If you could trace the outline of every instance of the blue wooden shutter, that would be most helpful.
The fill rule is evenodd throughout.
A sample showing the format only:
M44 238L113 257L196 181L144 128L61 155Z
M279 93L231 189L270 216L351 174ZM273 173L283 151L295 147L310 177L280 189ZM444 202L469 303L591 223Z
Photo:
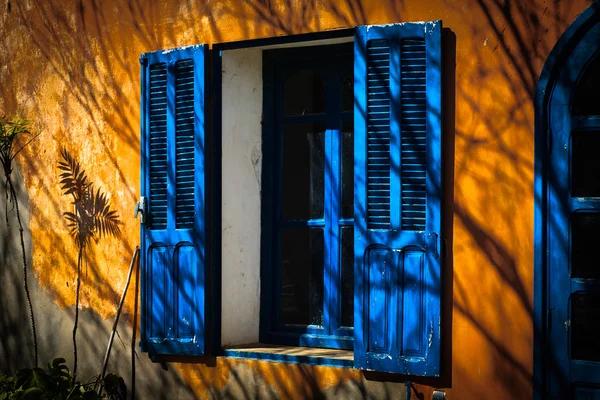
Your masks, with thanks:
M355 326L355 367L363 369L405 374L437 376L440 369L440 304L441 276L439 251L441 179L441 22L430 22L357 27L355 39Z
M183 355L205 355L206 311L205 306L206 244L205 205L206 201L205 150L205 68L206 46L195 46L187 48L151 53L142 56L142 180L142 195L149 199L148 221L141 228L142 240L142 349L154 355L164 354Z

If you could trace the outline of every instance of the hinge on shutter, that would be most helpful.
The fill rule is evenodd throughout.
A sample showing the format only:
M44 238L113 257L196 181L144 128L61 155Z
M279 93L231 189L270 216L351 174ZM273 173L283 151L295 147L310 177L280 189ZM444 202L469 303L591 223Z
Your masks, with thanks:
M134 218L137 218L139 213L140 215L140 223L142 224L146 224L147 220L148 206L147 197L143 196L141 196L139 201L136 204L136 206L134 212Z
M148 65L148 58L144 56L140 57L139 61L141 65L146 66Z
M424 237L425 241L424 251L432 250L435 258L439 258L440 256L442 241L440 235L434 232L430 233L424 233Z
M553 138L552 137L553 135L552 128L549 127L548 129L547 140L547 149L549 153L552 151L552 142Z

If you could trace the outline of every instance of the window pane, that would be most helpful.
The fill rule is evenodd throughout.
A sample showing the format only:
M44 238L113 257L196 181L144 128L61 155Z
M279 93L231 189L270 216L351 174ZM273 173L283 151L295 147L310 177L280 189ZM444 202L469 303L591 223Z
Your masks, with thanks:
M301 115L325 112L326 96L325 84L323 80L315 70L307 69L294 73L285 83L283 96L284 112L284 116L295 115Z
M324 183L325 159L324 155L325 141L325 125L321 123L308 123L306 124L288 124L284 126L282 164L283 162L282 179L282 217L286 220L299 220L323 218L324 210Z
M354 227L343 227L341 235L342 241L341 246L342 252L341 257L342 267L341 265L342 275L342 286L341 295L342 293L341 322L342 326L351 327L354 325L354 275Z
M571 358L581 360L600 361L600 340L597 339L600 337L600 296L597 295L577 293L572 296L571 302L572 312L572 317Z
M600 242L600 213L578 212L572 214L572 247L571 251L572 273L573 277L578 278L600 278L600 254L597 249Z
M591 132L587 131L585 132L574 132L573 137L572 170L572 195L575 197L600 197L600 131Z
M345 74L342 89L342 111L352 111L354 106L354 84L353 69Z
M324 239L323 228L302 228L300 229L282 229L281 293L280 304L280 324L323 325L323 293L324 271Z
M341 179L342 187L342 218L353 218L354 212L354 143L353 120L348 120L343 122L342 137L342 175Z
M583 76L578 83L573 104L573 113L576 115L600 115L600 55L597 55L587 68Z

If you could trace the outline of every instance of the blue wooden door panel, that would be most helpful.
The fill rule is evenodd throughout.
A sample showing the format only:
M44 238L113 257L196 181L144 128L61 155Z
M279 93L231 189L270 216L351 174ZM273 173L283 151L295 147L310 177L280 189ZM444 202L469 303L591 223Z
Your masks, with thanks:
M368 327L368 347L371 352L385 354L389 352L392 342L388 336L389 327L392 322L389 317L389 311L387 308L391 303L388 299L390 294L392 263L390 251L384 248L375 248L368 252L365 262L370 266L368 271L369 279L368 292L370 308L369 311L370 316Z
M150 338L157 338L161 339L165 337L167 330L165 324L166 323L168 295L166 288L166 275L170 273L169 270L168 248L161 246L154 246L149 251L150 256L147 265L147 269L151 278L149 284L151 285L150 292L151 294L149 298L150 305L149 309L151 313L151 325Z
M423 304L423 292L425 256L423 252L408 250L399 255L402 260L401 268L403 273L403 292L404 298L402 312L403 317L402 334L402 354L409 356L424 357L424 340L427 336L425 330L423 317L425 316L425 311L422 306Z
M202 298L198 298L196 288L198 287L197 274L197 267L199 264L195 248L190 245L184 245L177 248L176 264L177 280L178 285L177 290L178 298L176 303L177 309L177 337L183 341L193 339L195 334L194 328L197 324L202 322L198 311L202 308Z
M150 206L146 224L142 226L142 349L153 354L201 355L205 353L205 278L206 272L205 241L205 201L206 197L205 156L205 125L204 118L206 45L146 54L142 56L142 195L147 197Z
M355 38L355 298L355 364L357 368L415 375L439 376L441 278L439 249L441 188L441 22L427 22L358 27Z

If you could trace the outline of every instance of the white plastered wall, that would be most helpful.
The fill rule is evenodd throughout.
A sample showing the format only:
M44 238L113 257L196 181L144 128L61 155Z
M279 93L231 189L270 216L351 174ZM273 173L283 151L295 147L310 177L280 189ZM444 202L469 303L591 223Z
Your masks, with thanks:
M222 313L221 342L222 346L258 342L259 336L260 268L260 185L262 160L261 137L262 95L262 51L255 48L225 51L222 54Z

